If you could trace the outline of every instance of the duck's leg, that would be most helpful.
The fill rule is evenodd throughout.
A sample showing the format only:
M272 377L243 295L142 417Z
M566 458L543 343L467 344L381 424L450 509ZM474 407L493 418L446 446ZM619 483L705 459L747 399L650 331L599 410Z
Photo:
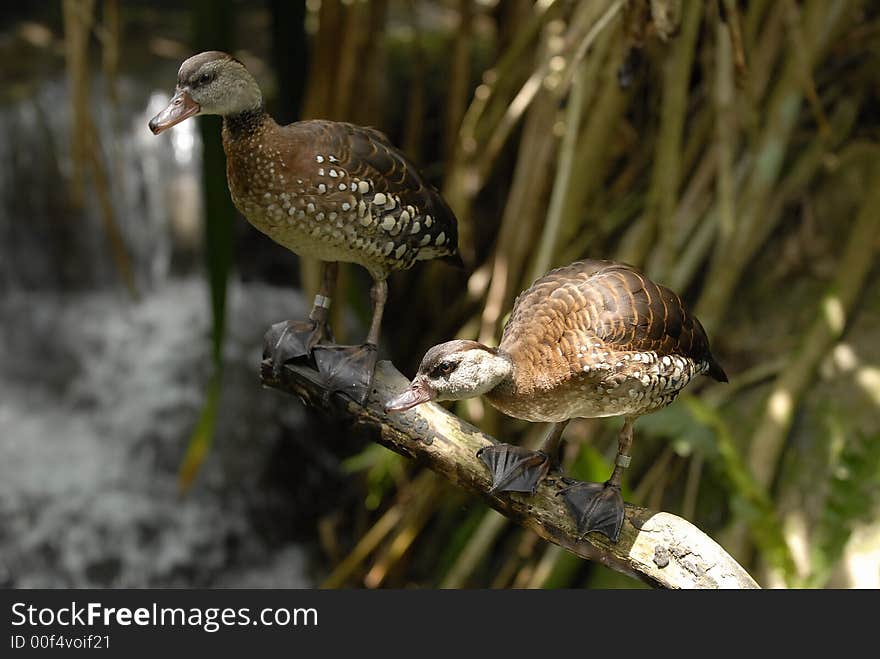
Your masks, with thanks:
M328 393L339 391L344 393L363 406L369 393L378 353L378 342L384 308L387 298L387 282L382 279L374 281L371 291L373 314L370 329L364 344L353 346L320 345L315 347L314 355L318 370L324 378Z
M617 542L624 517L624 503L621 493L622 473L631 463L630 450L633 439L633 429L634 417L626 417L619 438L619 444L614 469L610 478L603 484L578 482L560 492L577 523L578 531L582 534L592 531L603 533L613 542Z
M332 296L335 288L338 272L338 262L322 262L322 280L307 321L284 321L274 324L264 336L264 358L271 358L273 363L273 373L277 378L284 364L294 359L309 356L317 344L325 340L333 340L327 323Z
M493 482L489 493L508 491L533 493L552 467L558 466L558 454L562 435L568 423L567 420L553 424L540 449L535 451L507 444L497 444L484 447L477 452L477 456L483 461L492 473Z

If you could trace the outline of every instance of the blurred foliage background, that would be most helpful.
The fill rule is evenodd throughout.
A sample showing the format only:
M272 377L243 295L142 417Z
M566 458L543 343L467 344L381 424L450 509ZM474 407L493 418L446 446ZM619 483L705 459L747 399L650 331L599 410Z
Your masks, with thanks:
M198 233L159 223L171 236L162 267L155 266L154 246L124 224L117 153L148 142L120 144L120 79L147 80L159 107L173 89L176 68L189 54L207 49L231 50L245 62L263 86L269 112L281 123L318 116L378 127L413 158L442 191L459 218L464 272L431 262L392 277L381 352L409 376L432 344L458 336L496 344L514 297L539 274L582 257L627 260L682 294L704 324L731 384L694 382L674 406L639 420L626 500L683 515L715 538L767 587L880 587L880 273L875 260L880 237L880 6L860 0L709 0L367 0L132 2L112 0L65 0L32 8L3 8L4 53L19 60L9 72L5 103L25 95L60 62L66 69L65 117L70 123L70 146L44 145L70 154L57 169L70 206L94 205L100 222L88 225L102 249L91 257L111 276L79 284L125 290L132 304L163 279L204 263L211 299L213 371L204 373L200 421L179 437L183 484L199 489L198 467L210 447L223 377L227 282L260 281L308 293L316 288L317 264L285 252L237 218L228 197L217 118L198 118L198 130L161 138L164 148L179 148L184 135L202 150L173 177L202 176L193 200L180 191L161 212L173 219L186 196ZM640 585L544 543L427 472L380 447L340 437L331 420L315 419L312 431L321 434L344 476L344 497L316 487L297 496L330 500L299 534L310 546L315 585L364 587L630 587ZM581 479L602 480L611 469L620 419L575 421L566 432L568 472ZM338 339L360 336L369 319L367 274L355 266L343 266L335 311ZM455 412L503 440L536 445L543 428L504 417L477 399L456 405ZM70 288L69 250L60 250L41 285ZM6 265L2 291L29 286L16 265ZM60 215L39 230L77 235ZM30 208L21 201L5 223L27 223ZM146 105L134 130L146 133ZM96 126L95 103L110 121ZM18 239L34 251L45 243Z

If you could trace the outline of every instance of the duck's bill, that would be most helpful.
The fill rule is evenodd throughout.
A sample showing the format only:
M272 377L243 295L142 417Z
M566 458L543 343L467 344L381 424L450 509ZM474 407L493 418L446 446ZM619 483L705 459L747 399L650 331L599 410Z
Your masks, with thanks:
M195 102L187 92L183 90L178 90L165 109L160 112L150 120L149 125L150 130L157 135L167 129L198 113L201 110L199 104Z
M398 396L394 398L385 405L385 412L400 412L408 410L416 406L434 399L434 394L429 387L416 381L411 384L410 387Z

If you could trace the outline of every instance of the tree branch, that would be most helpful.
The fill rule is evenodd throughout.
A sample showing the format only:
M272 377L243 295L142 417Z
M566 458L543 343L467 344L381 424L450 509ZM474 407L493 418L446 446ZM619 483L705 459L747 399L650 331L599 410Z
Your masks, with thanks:
M353 427L367 432L375 441L400 454L417 460L458 486L481 497L501 514L580 557L597 561L610 568L661 588L759 588L757 584L745 570L715 542L689 522L674 515L626 504L625 520L618 543L611 543L605 536L595 533L580 537L559 493L565 484L551 476L542 483L534 495L507 492L489 496L490 479L488 471L476 455L478 449L496 441L434 403L425 404L404 413L385 415L382 405L409 384L390 362L382 361L377 366L371 395L366 407L362 407L340 394L329 396L311 368L298 365L286 365L278 379L273 376L271 361L262 362L262 380L264 384L300 397L305 404L350 421Z

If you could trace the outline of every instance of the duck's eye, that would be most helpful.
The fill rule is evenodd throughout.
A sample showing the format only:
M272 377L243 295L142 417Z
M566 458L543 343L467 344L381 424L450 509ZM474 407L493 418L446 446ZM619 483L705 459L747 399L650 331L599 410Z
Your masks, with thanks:
M199 77L197 82L201 85L203 84L207 84L211 79L211 78L210 74L206 73L204 73Z
M449 361L441 361L435 369L435 372L440 375L447 375L454 371L456 367L456 363Z

